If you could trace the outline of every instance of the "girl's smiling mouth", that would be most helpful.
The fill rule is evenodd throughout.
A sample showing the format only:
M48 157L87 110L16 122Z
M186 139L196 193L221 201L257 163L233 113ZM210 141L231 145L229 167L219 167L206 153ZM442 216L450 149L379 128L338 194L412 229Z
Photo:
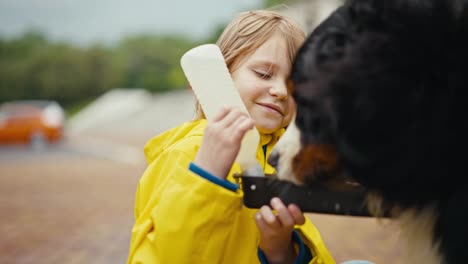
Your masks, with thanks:
M275 113L280 115L283 116L283 111L281 107L277 105L268 103L256 103L261 106L269 112Z

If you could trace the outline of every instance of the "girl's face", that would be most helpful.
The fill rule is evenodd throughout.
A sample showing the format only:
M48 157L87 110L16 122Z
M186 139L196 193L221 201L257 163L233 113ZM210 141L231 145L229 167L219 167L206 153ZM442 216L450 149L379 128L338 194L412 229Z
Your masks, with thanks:
M288 125L291 120L294 110L294 103L292 98L289 94L286 84L290 69L290 65L288 57L286 42L281 36L277 35L269 39L249 56L242 60L232 73L233 80L248 111L255 122L256 127L260 133L269 134Z

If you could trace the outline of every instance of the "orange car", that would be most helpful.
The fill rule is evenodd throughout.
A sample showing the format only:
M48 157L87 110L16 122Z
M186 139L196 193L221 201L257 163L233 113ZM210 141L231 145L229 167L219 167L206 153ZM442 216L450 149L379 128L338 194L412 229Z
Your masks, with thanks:
M0 144L19 143L28 143L32 145L42 145L58 141L63 137L63 133L65 116L64 112L61 106L56 101L36 100L14 101L4 103L0 105Z

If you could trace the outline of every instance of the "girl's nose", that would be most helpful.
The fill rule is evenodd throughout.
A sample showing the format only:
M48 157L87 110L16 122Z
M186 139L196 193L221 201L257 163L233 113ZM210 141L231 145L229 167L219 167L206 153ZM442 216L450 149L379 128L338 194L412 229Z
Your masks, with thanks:
M277 81L279 82L275 82L275 83L270 89L270 94L273 96L278 98L278 100L284 100L288 98L288 90L285 82L283 81Z

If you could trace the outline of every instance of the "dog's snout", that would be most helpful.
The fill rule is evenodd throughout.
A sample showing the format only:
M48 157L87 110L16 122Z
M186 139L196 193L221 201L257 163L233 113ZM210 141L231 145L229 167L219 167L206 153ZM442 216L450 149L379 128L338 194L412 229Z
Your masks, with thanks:
M275 151L273 151L270 155L268 159L268 163L275 168L277 168L279 160L280 155L279 152Z

